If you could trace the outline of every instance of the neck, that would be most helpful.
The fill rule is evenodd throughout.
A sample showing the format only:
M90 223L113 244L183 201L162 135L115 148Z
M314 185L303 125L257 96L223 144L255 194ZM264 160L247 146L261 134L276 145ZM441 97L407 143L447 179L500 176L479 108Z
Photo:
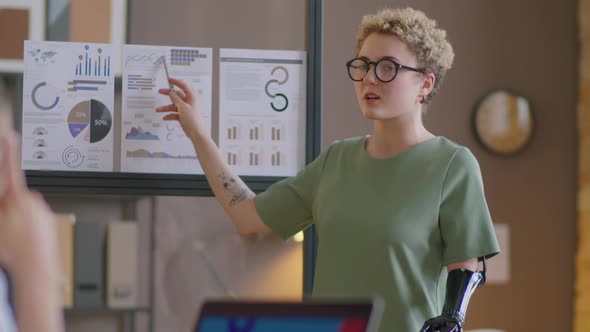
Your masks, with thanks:
M375 120L373 123L373 133L369 139L366 148L369 155L379 158L391 157L408 149L416 145L434 137L424 126L422 120L421 115L408 114L408 116L402 116L386 120Z

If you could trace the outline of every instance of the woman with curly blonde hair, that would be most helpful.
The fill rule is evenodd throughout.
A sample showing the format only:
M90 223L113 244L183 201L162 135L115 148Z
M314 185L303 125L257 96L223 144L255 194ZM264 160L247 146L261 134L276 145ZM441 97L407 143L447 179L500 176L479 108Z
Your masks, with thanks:
M438 91L446 73L451 67L454 55L445 33L421 11L406 8L383 10L376 14L364 17L357 37L356 54L345 66L353 82L362 115L373 123L373 132L369 135L337 141L295 176L276 183L257 196L232 172L205 129L192 91L181 81L170 79L183 93L161 89L162 94L169 95L173 104L155 110L159 112L172 112L163 119L180 121L185 132L192 141L209 182L218 200L242 234L272 231L287 239L313 223L318 231L318 248L313 293L313 298L351 300L379 296L385 299L385 311L380 330L410 332L461 331L469 298L477 287L485 282L485 274L478 271L479 261L495 255L499 250L485 198L480 170L476 159L468 149L440 136L436 136L423 127L422 116L425 106Z

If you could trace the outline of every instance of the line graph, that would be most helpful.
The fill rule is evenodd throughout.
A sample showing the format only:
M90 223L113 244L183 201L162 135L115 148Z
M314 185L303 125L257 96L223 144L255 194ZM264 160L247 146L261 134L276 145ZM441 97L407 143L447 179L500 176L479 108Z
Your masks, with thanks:
M155 53L149 54L142 54L126 56L125 61L125 66L127 67L131 66L132 67L144 67L146 66L153 67L153 66L161 63L163 55Z

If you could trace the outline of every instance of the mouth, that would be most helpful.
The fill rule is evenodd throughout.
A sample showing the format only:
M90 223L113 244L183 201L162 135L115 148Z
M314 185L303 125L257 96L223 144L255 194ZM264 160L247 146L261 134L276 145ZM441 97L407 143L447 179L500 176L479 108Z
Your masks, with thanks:
M370 92L365 94L363 99L367 101L375 101L380 99L380 98L377 94Z

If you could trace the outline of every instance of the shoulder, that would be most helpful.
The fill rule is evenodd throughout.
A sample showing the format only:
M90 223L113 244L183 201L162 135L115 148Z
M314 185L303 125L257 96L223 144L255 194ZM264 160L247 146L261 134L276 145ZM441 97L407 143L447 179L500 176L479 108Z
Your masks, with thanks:
M478 180L477 182L481 181L481 170L478 161L473 153L466 147L450 140L446 138L442 138L440 144L439 152L445 156L446 169L445 182L448 184L458 181L464 181L468 179Z
M458 166L467 166L471 167L475 166L478 167L478 162L474 154L470 150L470 149L449 139L444 137L440 137L439 141L439 145L437 150L440 154L448 159L449 165Z
M352 137L334 141L335 142L331 143L329 149L334 150L348 150L360 147L362 147L363 144L367 137L366 135L364 136Z
M321 157L325 159L341 158L342 157L349 156L354 153L362 151L367 136L360 136L358 137L354 137L333 141L324 152L323 151Z
M358 146L362 148L365 136L361 137L349 138L334 141L326 148L309 164L305 166L304 170L315 170L322 173L328 163L332 167L339 164L343 157L352 155L349 153L352 151L358 150Z

